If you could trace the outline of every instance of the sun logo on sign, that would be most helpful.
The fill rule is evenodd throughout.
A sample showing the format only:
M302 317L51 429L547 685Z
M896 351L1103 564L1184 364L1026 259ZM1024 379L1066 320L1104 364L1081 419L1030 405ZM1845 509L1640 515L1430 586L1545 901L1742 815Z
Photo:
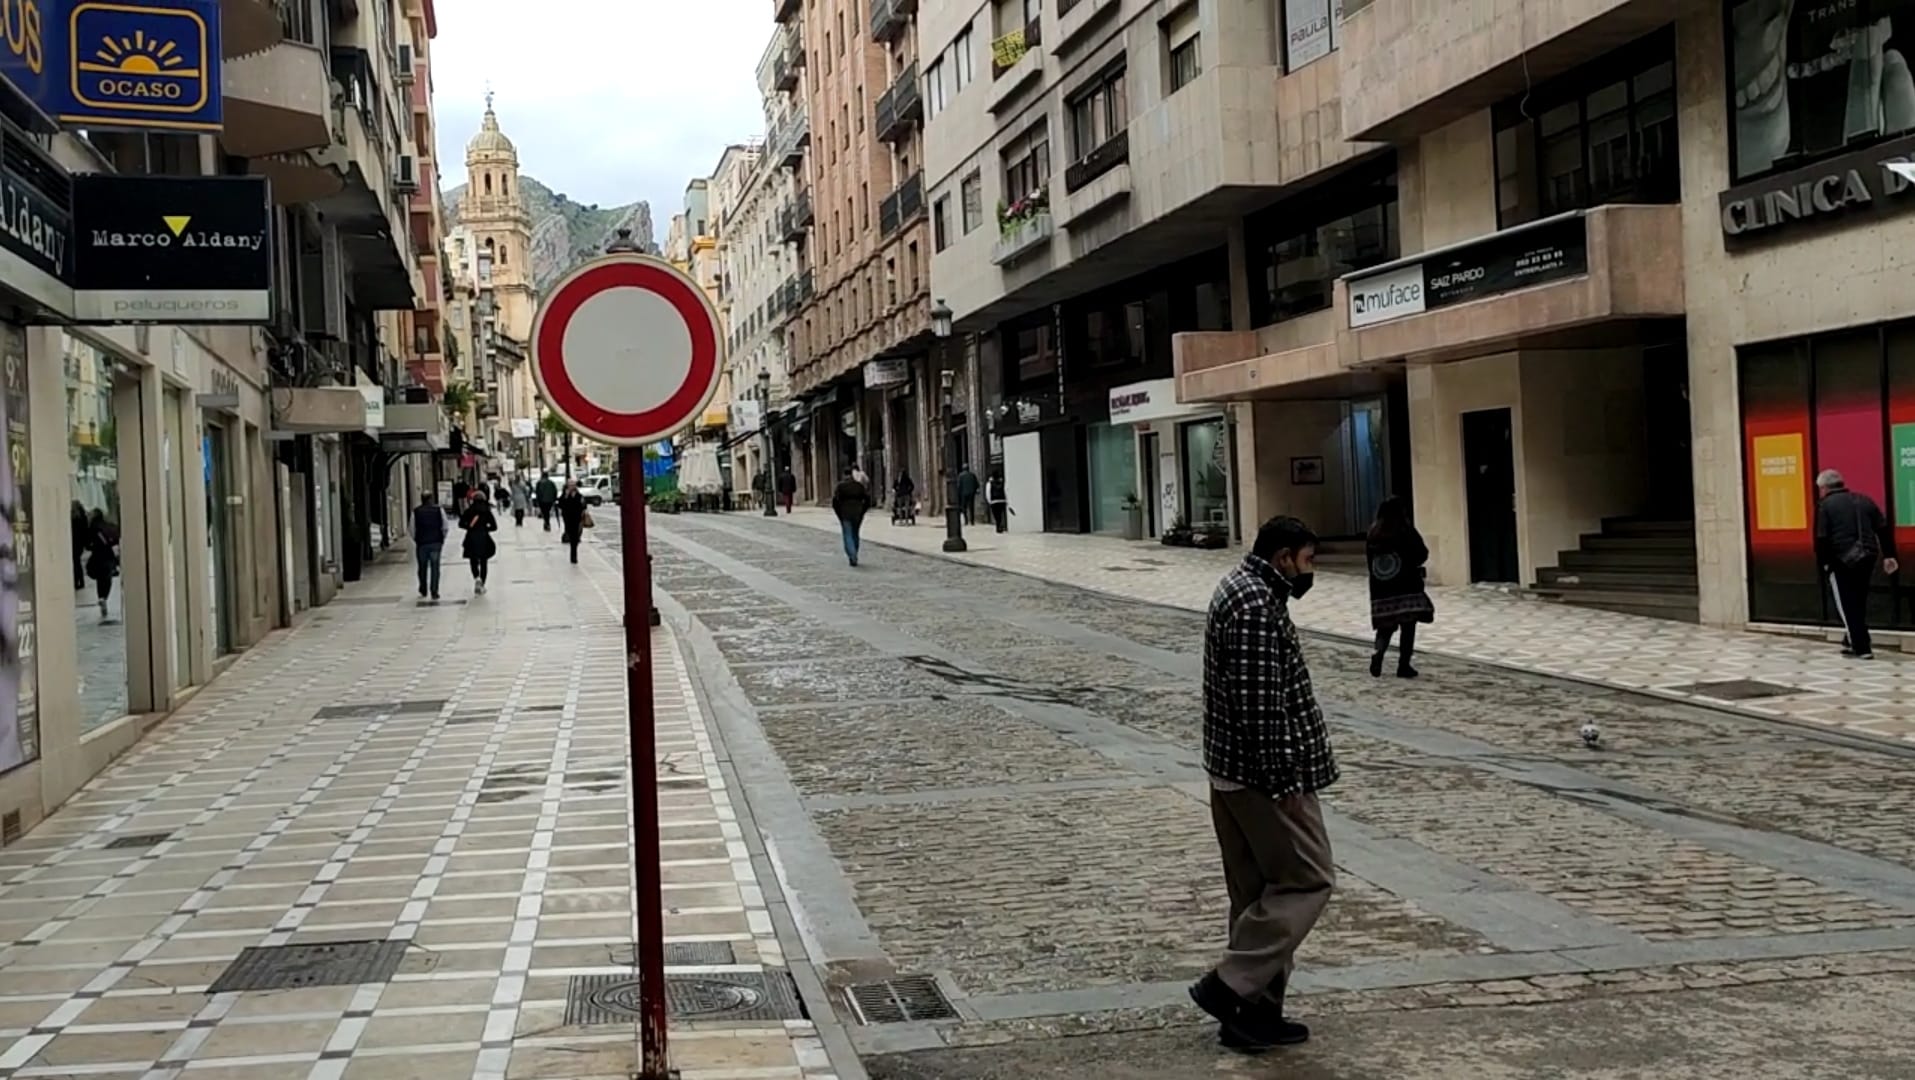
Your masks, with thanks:
M176 42L148 36L142 29L129 37L102 36L101 45L95 52L96 64L82 65L89 70L102 70L141 75L159 74L182 77L197 77L198 71L185 68L185 60L177 54L178 46Z

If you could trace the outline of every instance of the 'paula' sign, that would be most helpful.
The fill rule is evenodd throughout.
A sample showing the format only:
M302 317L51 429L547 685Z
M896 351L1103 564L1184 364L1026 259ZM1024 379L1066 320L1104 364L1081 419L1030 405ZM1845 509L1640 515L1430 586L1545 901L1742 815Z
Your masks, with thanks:
M218 0L0 0L0 75L50 120L94 127L191 131L219 131L222 118L220 90L220 24Z

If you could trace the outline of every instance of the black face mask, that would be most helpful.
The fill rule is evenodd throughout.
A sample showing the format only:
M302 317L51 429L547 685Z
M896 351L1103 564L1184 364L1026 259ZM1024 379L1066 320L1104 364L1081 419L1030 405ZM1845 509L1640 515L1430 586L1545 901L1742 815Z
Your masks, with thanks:
M1310 590L1313 584L1314 576L1313 572L1300 572L1286 579L1290 586L1292 599L1302 599Z

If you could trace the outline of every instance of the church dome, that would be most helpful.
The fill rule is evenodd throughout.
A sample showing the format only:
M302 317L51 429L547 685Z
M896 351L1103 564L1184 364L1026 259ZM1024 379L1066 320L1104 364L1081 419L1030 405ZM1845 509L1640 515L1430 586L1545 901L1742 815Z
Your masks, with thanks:
M467 151L468 158L484 156L515 156L516 152L514 144L501 130L488 93L486 110L483 117L481 130L468 142Z

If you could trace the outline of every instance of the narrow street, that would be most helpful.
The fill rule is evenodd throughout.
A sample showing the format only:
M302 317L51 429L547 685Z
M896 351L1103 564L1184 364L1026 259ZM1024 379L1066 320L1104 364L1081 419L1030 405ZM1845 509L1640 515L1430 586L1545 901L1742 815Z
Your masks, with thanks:
M683 632L697 682L778 873L809 957L835 989L897 979L868 1016L833 1001L871 1076L904 1078L1155 1077L1213 1074L1323 1078L1617 1076L1906 1077L1899 1019L1915 1002L1915 779L1907 747L1429 657L1420 681L1371 680L1362 648L1316 638L1310 657L1345 772L1328 801L1341 878L1337 898L1302 954L1297 1009L1317 1030L1309 1045L1258 1059L1223 1053L1183 993L1221 944L1225 904L1199 758L1201 616L873 545L890 526L874 519L861 568L848 568L832 535L744 514L653 519L653 554L666 621ZM1576 733L1586 720L1601 725L1602 749L1585 749Z

